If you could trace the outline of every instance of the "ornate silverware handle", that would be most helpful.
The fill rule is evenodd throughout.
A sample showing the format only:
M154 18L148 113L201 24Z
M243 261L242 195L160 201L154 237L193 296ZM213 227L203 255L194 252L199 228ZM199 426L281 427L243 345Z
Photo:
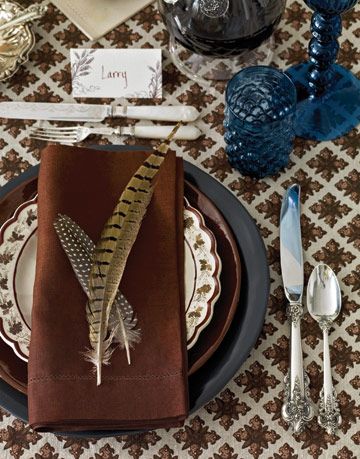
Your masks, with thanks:
M332 378L328 337L328 325L325 323L322 327L323 331L323 360L324 380L323 387L320 394L320 399L319 416L318 421L321 426L326 429L328 434L335 434L342 421L337 398L337 394L333 386Z
M308 391L309 379L304 371L301 341L300 324L303 308L301 303L293 302L289 304L287 312L291 325L290 354L290 367L288 375L285 378L285 400L282 409L282 413L283 419L291 425L294 433L298 433L302 431L306 422L310 421L314 415L310 400Z
M12 17L10 21L1 25L0 26L0 31L2 31L15 26L21 24L28 22L43 16L47 8L45 5L32 5L25 9L21 11Z

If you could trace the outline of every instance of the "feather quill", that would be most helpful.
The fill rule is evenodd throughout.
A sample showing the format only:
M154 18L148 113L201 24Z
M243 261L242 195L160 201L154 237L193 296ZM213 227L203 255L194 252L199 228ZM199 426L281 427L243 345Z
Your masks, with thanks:
M170 141L180 126L180 122L173 130L169 137L148 157L131 178L121 196L111 216L106 223L96 246L90 273L89 292L89 300L87 304L87 314L89 326L89 336L91 348L87 355L87 359L95 365L97 376L97 385L101 385L101 373L102 365L108 363L111 355L111 345L113 338L113 333L109 337L107 332L110 316L110 312L125 269L127 259L140 229L142 221L152 197L157 174L169 148ZM128 353L129 347L125 341L125 348Z
M86 295L89 297L89 280L91 263L95 250L95 244L82 228L78 225L69 217L60 213L54 223L54 226L62 246L69 260L79 282ZM121 348L125 349L125 342L128 342L130 348L141 341L141 331L137 326L137 318L132 307L123 294L118 290L116 296L110 315L108 331L115 330L114 339L114 343L119 343ZM130 355L127 359L130 360Z

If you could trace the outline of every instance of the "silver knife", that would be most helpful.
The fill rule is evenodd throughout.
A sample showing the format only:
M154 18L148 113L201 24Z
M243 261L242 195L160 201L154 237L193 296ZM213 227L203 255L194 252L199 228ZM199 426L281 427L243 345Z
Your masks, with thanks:
M282 202L280 221L280 251L282 278L286 297L289 302L287 313L291 325L290 348L290 366L288 374L285 378L285 399L282 408L282 417L292 428L295 434L301 432L307 422L311 420L314 414L309 397L309 379L304 370L301 340L300 323L303 312L302 299L304 282L303 277L303 261L300 220L301 211L300 206L300 187L297 183L287 189Z
M130 118L138 120L145 120L183 122L190 122L194 121L198 118L199 114L198 110L192 106L181 105L169 106L116 106L96 104L88 104L25 102L6 101L0 103L0 117L4 118L42 120L48 120L94 122L99 122L108 117L119 117Z

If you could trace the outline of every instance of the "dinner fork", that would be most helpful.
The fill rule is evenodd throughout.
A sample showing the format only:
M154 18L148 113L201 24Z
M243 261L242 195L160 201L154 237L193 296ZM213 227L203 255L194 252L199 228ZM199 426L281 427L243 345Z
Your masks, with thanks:
M40 127L30 127L30 137L36 139L52 142L67 143L77 143L82 141L92 134L97 134L107 136L113 135L122 136L133 136L139 138L162 139L168 137L175 125L169 126L150 125L148 126L133 126L112 128L108 127L87 127L83 126L61 127L52 126ZM173 139L184 140L195 140L203 133L195 126L189 125L179 127Z

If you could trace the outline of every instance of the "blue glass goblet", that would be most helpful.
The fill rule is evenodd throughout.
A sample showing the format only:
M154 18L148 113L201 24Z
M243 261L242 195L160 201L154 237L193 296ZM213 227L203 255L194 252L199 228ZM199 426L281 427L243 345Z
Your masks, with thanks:
M309 61L289 68L287 72L296 85L298 96L298 105L295 125L296 135L307 139L324 140L332 140L347 133L360 123L360 81L347 69L335 63L339 48L337 39L341 34L342 24L340 15L354 6L358 0L305 0L306 4L315 11L312 17L311 24L312 38L309 45Z
M253 66L240 71L229 81L226 91L226 104L224 125L226 129L225 140L227 144L226 151L230 164L243 174L258 177L273 175L288 164L289 156L293 146L296 103L296 88L288 76L282 72L274 68L263 66Z

